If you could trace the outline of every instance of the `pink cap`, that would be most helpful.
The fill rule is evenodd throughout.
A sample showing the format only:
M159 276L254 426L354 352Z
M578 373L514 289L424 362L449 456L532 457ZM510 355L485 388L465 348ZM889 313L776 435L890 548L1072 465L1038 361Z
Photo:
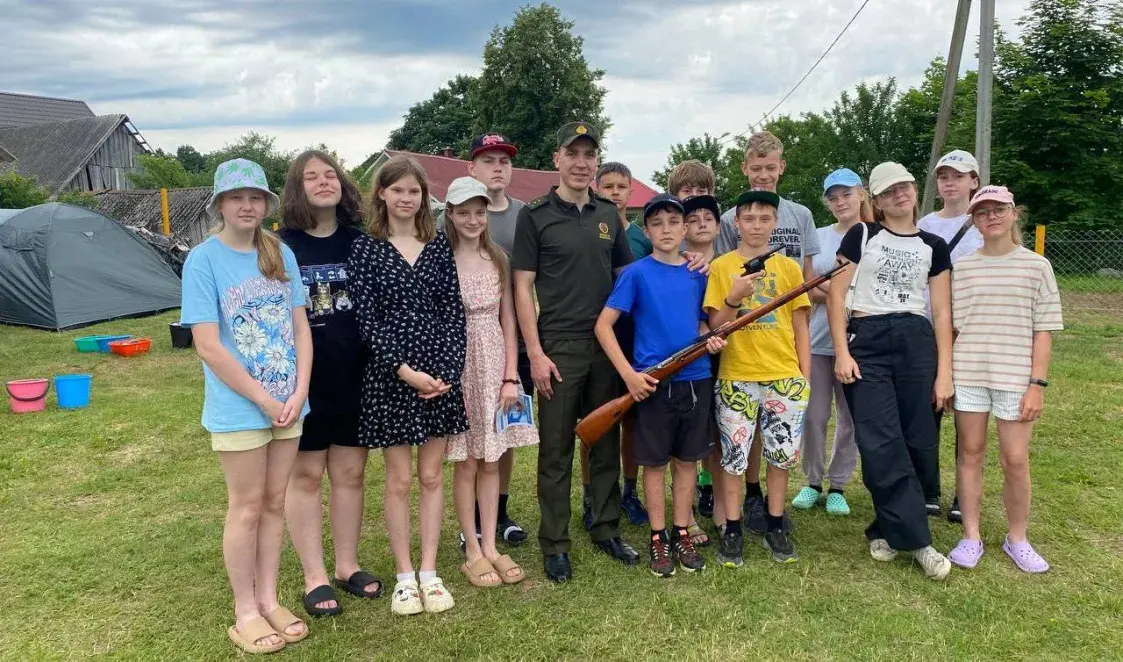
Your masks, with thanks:
M972 199L966 214L972 214L976 207L982 202L991 201L1007 204L1013 206L1015 204L1013 194L1004 186L987 185L978 190Z

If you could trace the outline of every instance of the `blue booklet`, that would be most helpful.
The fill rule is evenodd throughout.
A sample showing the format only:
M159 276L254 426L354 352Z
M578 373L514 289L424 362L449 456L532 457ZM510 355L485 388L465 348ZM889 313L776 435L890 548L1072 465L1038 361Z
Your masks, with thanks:
M505 410L501 408L497 410L495 421L496 431L500 433L510 427L521 426L534 428L536 424L534 413L532 396L522 393L519 397L518 402Z

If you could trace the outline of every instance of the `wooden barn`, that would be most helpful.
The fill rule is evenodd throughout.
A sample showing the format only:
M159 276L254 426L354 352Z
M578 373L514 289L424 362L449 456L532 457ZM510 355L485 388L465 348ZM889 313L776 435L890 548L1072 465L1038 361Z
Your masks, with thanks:
M39 185L46 187L52 195L68 190L89 191L133 188L127 174L139 170L138 156L152 151L125 114L95 116L85 102L0 92L0 168L13 169L22 176L35 176Z

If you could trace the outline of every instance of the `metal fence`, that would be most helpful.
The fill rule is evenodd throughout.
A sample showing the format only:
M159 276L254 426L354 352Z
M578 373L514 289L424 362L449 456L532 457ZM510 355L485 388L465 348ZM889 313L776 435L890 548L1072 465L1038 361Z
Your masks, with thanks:
M1051 261L1062 296L1062 305L1067 322L1088 323L1123 323L1123 230L1086 231L1053 229L1038 225L1035 235L1034 250Z

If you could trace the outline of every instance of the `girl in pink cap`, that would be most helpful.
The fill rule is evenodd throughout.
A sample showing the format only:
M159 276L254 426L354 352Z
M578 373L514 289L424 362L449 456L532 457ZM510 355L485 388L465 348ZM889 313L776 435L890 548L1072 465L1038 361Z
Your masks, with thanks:
M980 250L957 261L953 275L953 324L958 333L953 349L954 403L960 444L957 465L957 488L963 515L964 537L947 557L952 563L965 568L975 568L984 552L979 526L987 426L991 414L996 420L1004 482L1003 495L1010 529L1002 548L1022 572L1045 573L1050 566L1027 541L1027 524L1031 494L1028 451L1033 425L1042 412L1051 348L1052 332L1063 329L1059 292L1049 260L1022 246L1018 212L1012 193L1002 186L986 186L976 193L967 212L984 240Z

